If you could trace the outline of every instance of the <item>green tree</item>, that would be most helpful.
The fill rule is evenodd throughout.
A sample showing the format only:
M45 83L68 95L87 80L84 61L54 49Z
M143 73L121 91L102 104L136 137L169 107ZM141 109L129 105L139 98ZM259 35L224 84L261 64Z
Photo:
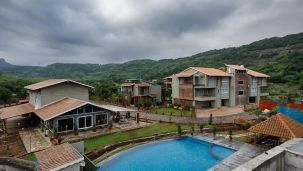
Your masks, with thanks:
M6 103L12 98L12 92L8 89L5 87L0 87L0 101L2 101Z
M208 124L211 125L213 124L213 114L211 114L210 113L209 118Z

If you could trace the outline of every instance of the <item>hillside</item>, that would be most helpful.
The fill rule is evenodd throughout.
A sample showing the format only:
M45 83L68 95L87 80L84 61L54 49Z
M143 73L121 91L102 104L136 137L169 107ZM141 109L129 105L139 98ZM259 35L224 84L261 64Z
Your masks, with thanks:
M270 38L257 41L250 44L237 47L227 48L216 50L212 50L186 57L174 59L152 60L135 60L120 64L108 64L104 65L94 64L61 64L63 63L52 64L45 67L31 66L19 66L8 64L4 60L0 60L0 71L13 74L24 77L33 77L70 78L80 80L113 80L119 82L127 78L159 79L184 69L190 66L221 67L226 63L229 64L242 64L249 68L258 70L270 75L272 82L279 83L295 83L303 86L303 33L299 33L279 38L279 37Z

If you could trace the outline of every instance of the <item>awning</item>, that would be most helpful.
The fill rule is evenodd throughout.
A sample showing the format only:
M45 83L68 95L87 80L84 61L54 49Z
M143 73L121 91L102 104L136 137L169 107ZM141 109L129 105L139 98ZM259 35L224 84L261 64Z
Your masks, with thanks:
M136 110L127 108L111 105L97 105L100 107L108 110L114 112L133 112L138 110Z

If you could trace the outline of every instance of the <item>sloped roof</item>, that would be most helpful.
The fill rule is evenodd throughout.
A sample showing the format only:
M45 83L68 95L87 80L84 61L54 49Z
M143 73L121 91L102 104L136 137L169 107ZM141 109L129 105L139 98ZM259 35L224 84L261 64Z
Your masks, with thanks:
M55 85L63 83L72 83L86 87L90 88L94 88L94 87L71 80L67 79L51 79L47 80L44 80L46 81L39 82L35 84L29 85L23 88L30 90L34 90L32 91L44 88Z
M77 151L69 144L68 143L64 143L64 144L53 146L45 150L40 151L35 153L36 157L39 162L41 171L59 170L75 164L78 163L83 162L84 160L83 156Z
M234 69L239 70L246 70L246 68L238 65L234 65L224 64L227 66Z
M136 83L129 83L125 82L127 83L123 83L119 86L124 87L129 87L134 85Z
M303 137L303 125L295 121L284 115L279 113L260 123L255 125L248 129L249 131L277 137L292 139L293 138L299 138Z
M43 120L45 121L61 115L67 112L85 105L90 103L84 101L72 98L66 97L64 98L59 100L42 107L42 108L36 110L36 111L33 112Z
M183 71L175 75L178 77L190 77L196 73L197 72Z
M29 103L25 103L27 104L24 104L8 107L0 109L0 119L6 119L18 116L25 114L27 114L35 111L34 106Z
M228 77L231 76L227 73L221 70L213 68L209 68L197 67L189 67L192 69L202 73L209 76L223 76L221 77L225 76Z
M135 84L139 87L150 87L151 85L151 84L146 82L142 82L137 84Z
M247 70L247 74L248 74L255 77L270 77L270 76L259 72L248 69Z

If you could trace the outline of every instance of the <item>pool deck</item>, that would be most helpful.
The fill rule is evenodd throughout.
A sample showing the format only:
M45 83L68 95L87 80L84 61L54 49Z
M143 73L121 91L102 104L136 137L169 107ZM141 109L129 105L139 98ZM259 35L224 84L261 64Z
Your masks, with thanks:
M224 137L217 136L214 141L212 134L203 133L202 135L194 136L195 138L210 142L230 148L237 150L237 151L227 158L222 161L218 164L209 169L209 171L229 171L234 169L244 163L257 156L261 154L264 150L253 145L242 142L236 141L230 142L228 138Z

